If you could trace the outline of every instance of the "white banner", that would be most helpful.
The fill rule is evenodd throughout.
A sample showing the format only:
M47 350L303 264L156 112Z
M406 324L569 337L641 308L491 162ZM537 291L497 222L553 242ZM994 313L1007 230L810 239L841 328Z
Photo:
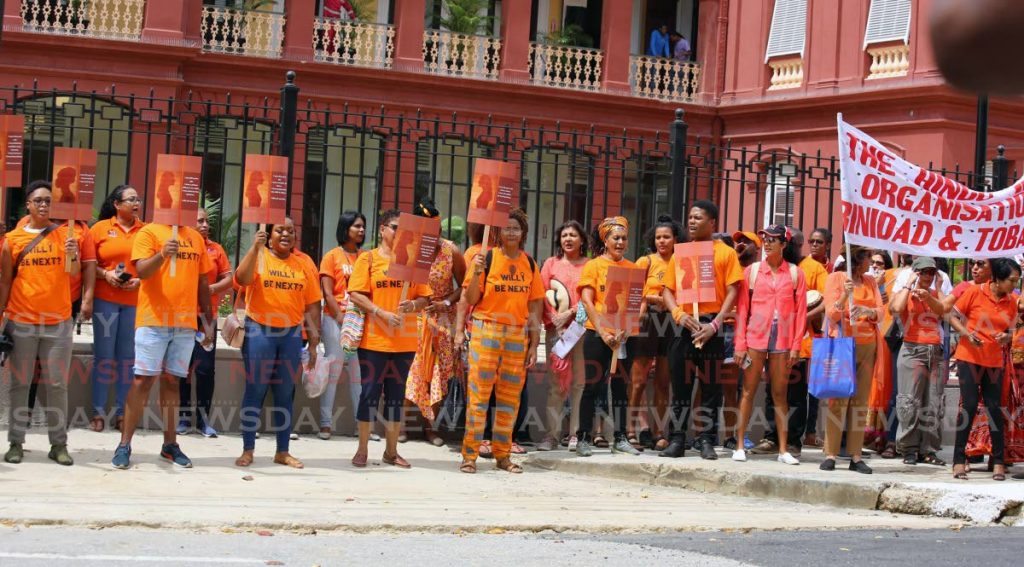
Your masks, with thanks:
M843 121L840 113L838 120L843 217L845 237L851 243L889 251L946 258L977 258L1012 257L1024 252L1024 178L1010 187L996 192L982 193L901 159L877 141Z

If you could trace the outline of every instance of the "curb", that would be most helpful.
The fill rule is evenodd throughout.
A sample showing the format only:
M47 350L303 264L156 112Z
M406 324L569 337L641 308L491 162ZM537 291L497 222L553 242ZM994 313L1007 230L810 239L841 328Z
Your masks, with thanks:
M581 459L552 458L532 453L525 459L525 465L559 472L690 490L699 492L780 500L807 504L959 519L980 523L1024 524L1021 501L989 495L969 493L937 487L916 487L898 482L883 481L863 483L850 483L771 474L717 470L713 468L690 468L671 464L594 462Z

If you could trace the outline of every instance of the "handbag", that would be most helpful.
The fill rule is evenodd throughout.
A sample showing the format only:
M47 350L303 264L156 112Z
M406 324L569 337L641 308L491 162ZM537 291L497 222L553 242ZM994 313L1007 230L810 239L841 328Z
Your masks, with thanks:
M227 316L224 324L221 330L221 335L224 341L230 346L234 348L241 348L244 342L245 335L244 322L248 308L249 296L246 294L246 301L245 310L239 314L238 304L239 292L236 292L233 307L232 313Z
M894 316L890 325L883 338L893 356L898 356L904 340L903 336L904 334L903 326L899 316Z
M342 347L346 354L351 354L356 352L359 347L364 333L366 314L349 299L344 313L340 330L340 342ZM372 276L372 250L368 258L369 266L369 272Z
M853 337L844 337L841 323L836 338L829 338L829 322L826 317L824 334L823 338L814 338L812 344L812 353L809 365L808 392L819 399L842 398L850 398L856 393L855 343Z
M306 394L309 398L316 398L323 394L330 382L331 366L338 363L332 356L326 355L323 347L321 344L318 348L318 354L316 364L311 368L306 368L303 373L303 387Z
M445 428L449 431L455 431L464 425L466 401L466 393L465 386L461 380L454 378L448 381L448 388L438 416L438 425Z

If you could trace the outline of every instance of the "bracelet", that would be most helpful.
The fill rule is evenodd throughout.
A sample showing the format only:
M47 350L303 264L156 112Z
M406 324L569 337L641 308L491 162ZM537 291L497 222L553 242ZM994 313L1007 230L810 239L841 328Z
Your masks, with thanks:
M710 324L714 331L715 332L717 333L720 327L717 319L713 319Z

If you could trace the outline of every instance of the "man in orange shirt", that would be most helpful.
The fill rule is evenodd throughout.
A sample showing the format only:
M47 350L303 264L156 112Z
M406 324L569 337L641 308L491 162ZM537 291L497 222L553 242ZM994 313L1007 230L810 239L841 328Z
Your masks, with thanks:
M133 246L131 259L141 280L136 319L134 381L128 395L121 441L115 451L111 464L117 469L127 469L130 465L131 441L153 384L160 378L160 397L164 434L161 456L178 466L190 468L193 464L176 443L176 423L180 393L179 380L187 377L200 314L203 318L203 346L208 347L215 338L210 292L207 275L213 268L202 235L191 227L180 227L177 239L173 238L172 228L166 225L150 224L140 230ZM176 260L176 274L172 277L170 269L172 257Z

